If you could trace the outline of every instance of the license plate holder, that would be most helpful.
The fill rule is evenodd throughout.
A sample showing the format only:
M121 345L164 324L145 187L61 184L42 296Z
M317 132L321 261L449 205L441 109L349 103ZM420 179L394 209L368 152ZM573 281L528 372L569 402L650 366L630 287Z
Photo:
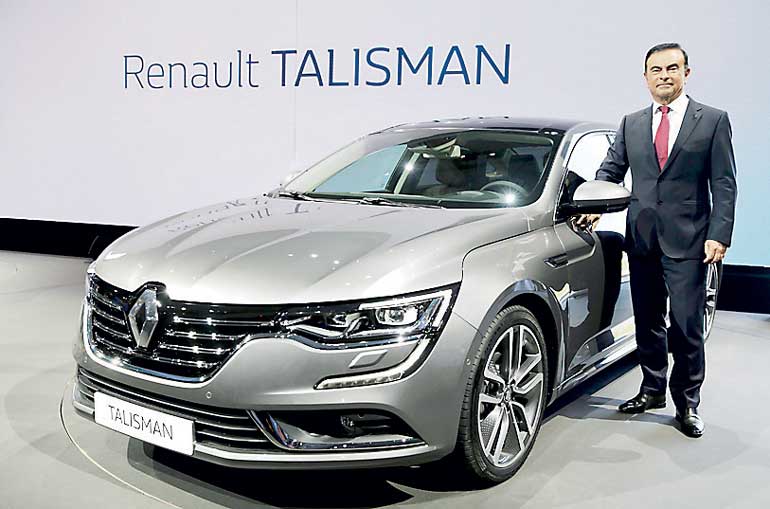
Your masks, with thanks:
M194 422L190 420L131 403L97 391L94 395L94 416L96 423L129 436L158 446L188 455L192 455L194 448Z

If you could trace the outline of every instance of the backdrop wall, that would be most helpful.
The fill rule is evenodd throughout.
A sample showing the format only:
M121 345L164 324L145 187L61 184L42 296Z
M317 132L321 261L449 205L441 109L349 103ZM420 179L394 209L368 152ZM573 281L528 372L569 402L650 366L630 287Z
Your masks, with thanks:
M127 225L139 225L199 205L261 193L276 186L285 174L308 165L356 137L393 124L437 118L486 115L553 116L619 122L623 114L650 104L642 76L644 51L657 42L678 41L688 50L693 71L686 88L693 98L728 111L732 120L739 182L738 218L728 264L770 265L768 150L770 146L770 70L763 55L770 44L770 4L761 0L668 2L664 13L638 3L553 1L547 3L488 1L324 1L200 2L180 1L119 3L77 0L58 2L0 0L0 172L0 217Z

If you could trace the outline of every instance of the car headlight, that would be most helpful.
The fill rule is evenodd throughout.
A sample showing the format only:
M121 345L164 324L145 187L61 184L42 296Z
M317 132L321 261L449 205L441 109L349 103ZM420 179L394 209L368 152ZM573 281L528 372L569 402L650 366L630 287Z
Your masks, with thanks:
M308 306L290 309L280 315L279 322L284 331L330 348L348 348L417 340L435 336L440 330L447 316L454 292L453 287L422 294L362 303L349 303L324 306Z
M451 287L404 297L354 304L343 304L331 306L296 308L283 314L280 321L282 327L295 337L303 338L322 348L348 348L365 347L410 341L416 343L408 357L400 364L384 370L351 375L333 376L319 381L314 388L318 390L339 389L374 385L397 381L413 373L427 357L447 320L455 297L459 288L459 284Z

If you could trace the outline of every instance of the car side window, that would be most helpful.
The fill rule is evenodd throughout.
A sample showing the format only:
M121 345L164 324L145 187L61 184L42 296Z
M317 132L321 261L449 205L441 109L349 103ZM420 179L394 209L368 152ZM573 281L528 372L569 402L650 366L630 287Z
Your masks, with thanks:
M570 154L566 167L567 173L565 177L559 202L560 206L571 201L575 191L583 182L595 179L596 172L604 159L610 146L610 142L606 133L590 133L580 138ZM561 216L557 219L566 219Z
M595 179L596 172L606 156L611 143L615 136L607 133L592 133L583 136L576 144L567 162L567 173L564 180L559 206L572 200L575 191L583 182ZM625 231L626 211L616 212L617 213L604 214L596 229L597 232L604 231L609 231L621 234ZM630 189L632 172L628 171L623 184ZM566 220L566 216L560 213L556 216L558 221Z
M610 145L606 133L595 133L583 136L578 142L574 148L569 158L567 169L575 173L585 180L594 180L597 171L600 165L606 156Z

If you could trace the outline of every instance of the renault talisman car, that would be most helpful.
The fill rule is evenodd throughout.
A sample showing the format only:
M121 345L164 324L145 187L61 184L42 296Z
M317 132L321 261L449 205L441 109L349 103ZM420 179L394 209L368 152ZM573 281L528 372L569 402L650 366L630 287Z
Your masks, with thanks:
M304 469L412 465L445 459L482 482L501 482L522 466L539 432L545 407L569 389L635 349L633 319L622 233L631 188L592 179L614 136L614 127L600 123L503 118L445 120L397 126L367 135L336 152L266 195L239 199L181 214L130 232L109 246L89 268L81 328L73 346L77 369L72 402L85 418L146 442L205 460L234 467ZM711 329L719 275L712 266L706 298L706 329ZM579 213L605 213L596 230L579 227L573 219Z

